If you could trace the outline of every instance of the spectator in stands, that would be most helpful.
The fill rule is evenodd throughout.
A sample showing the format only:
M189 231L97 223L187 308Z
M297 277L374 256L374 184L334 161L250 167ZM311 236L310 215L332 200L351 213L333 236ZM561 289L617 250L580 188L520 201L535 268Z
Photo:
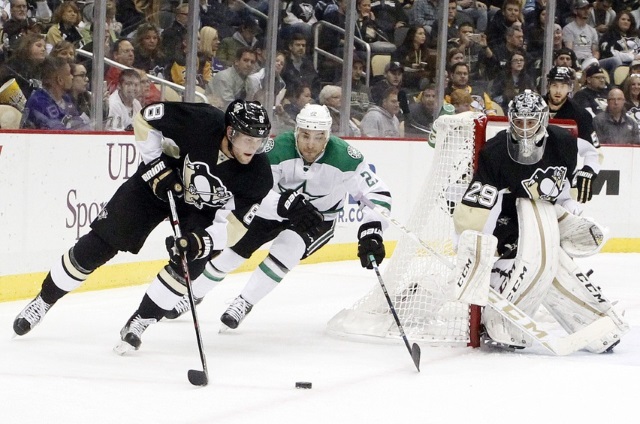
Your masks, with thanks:
M72 83L68 93L74 106L81 116L84 115L88 121L91 116L91 94L88 90L88 85L89 79L86 68L81 64L71 63L70 68L72 76Z
M126 39L118 39L113 45L111 53L112 59L116 62L128 67L133 67L134 61L135 61L134 48L132 44ZM120 68L112 66L106 71L105 79L110 93L112 93L118 88L120 72L122 72Z
M235 99L246 99L247 91L247 79L254 67L256 60L256 52L247 47L242 47L236 51L236 60L232 66L215 74L207 86L206 92L209 97L211 104L223 110Z
M631 144L640 145L640 129L636 121L626 114L625 105L625 98L621 89L614 88L608 93L607 102L607 106L605 111L599 113L593 120L593 126L601 144Z
M482 112L482 109L478 103L474 101L472 97L466 90L462 89L456 89L451 93L450 100L452 106L453 106L455 114L472 111Z
M625 96L625 106L628 115L635 119L636 122L640 124L640 74L631 74L625 81L622 86L622 89Z
M562 48L554 51L554 60L553 65L559 67L567 67L572 69L575 71L579 69L577 65L577 59L572 49L566 48Z
M235 52L242 47L248 47L254 49L258 41L256 37L261 31L258 22L255 18L246 17L242 22L238 30L230 37L224 38L221 42L217 54L218 59L227 67L231 66L235 59Z
M144 107L150 104L156 103L162 101L162 93L156 86L149 78L145 71L140 69L136 69L140 77L140 93L138 99L142 107ZM108 104L108 97L107 102Z
M524 25L524 33L527 52L533 57L542 57L546 40L546 20L547 12L546 7L537 7L530 15L530 20ZM560 29L560 35L561 33L561 27Z
M0 86L14 77L26 99L29 99L33 91L42 86L40 65L43 63L47 55L44 38L40 35L28 33L20 37L14 52L9 60L4 63L0 68Z
M368 43L372 43L380 41L389 41L389 40L381 29L377 25L375 14L371 10L371 0L356 0L356 13L357 17L356 22L355 36Z
M117 90L112 93L109 98L109 116L108 114L109 123L106 129L117 131L132 131L133 116L139 112L142 107L138 99L141 90L140 83L140 76L135 69L126 69L121 72Z
M423 91L418 94L416 102L410 104L410 112L408 120L405 121L405 135L409 137L427 137L432 127L437 105L436 98L437 92L434 84L428 84ZM445 103L440 114L453 114L454 110L452 106Z
M411 26L419 25L424 28L427 34L438 36L432 33L432 28L437 18L438 4L438 0L415 0L413 6L410 22Z
M319 95L319 104L327 107L330 113L332 120L331 133L341 137L360 137L360 130L357 124L350 119L349 122L347 133L342 133L340 129L341 123L341 117L340 112L342 96L342 88L335 85L325 85Z
M366 83L365 63L361 56L357 54L354 54L352 67L351 70L352 83L351 90L351 118L360 121L370 106L370 88ZM339 79L335 85L342 86L341 82Z
M591 5L587 0L575 0L573 11L575 17L573 21L563 27L563 39L564 45L574 51L578 60L578 65L581 65L584 60L591 58L599 59L599 49L598 34L594 27L589 26L587 22Z
M470 80L476 82L488 82L490 71L498 68L498 64L492 50L488 46L486 34L475 34L474 28L471 23L461 23L459 30L459 37L458 48L464 52L463 61L465 57L470 67Z
M496 47L504 42L507 29L511 27L522 28L523 24L523 17L521 13L521 4L520 0L504 0L502 7L493 17L489 22L487 28L487 38L489 46L495 51L495 47Z
M481 111L488 115L494 115L496 114L491 97L485 92L477 89L469 84L469 64L462 62L454 63L449 69L449 84L445 91L445 101L451 103L450 97L452 92L457 89L463 89L467 91L478 104Z
M451 1L448 7L447 38L449 47L456 47L459 43L459 28L464 23L469 23L473 24L472 19L468 16L462 13L458 13L455 1ZM439 21L436 20L432 27L432 36L430 40L430 47L436 47L439 28Z
M385 35L388 40L393 41L394 39L395 29L408 26L409 21L402 2L397 0L379 0L371 3L371 10L376 18L376 22L378 27Z
M446 69L450 68L453 64L458 63L465 63L469 64L464 52L461 48L452 48L447 51L447 62Z
M590 66L584 71L586 78L586 84L573 95L573 101L577 107L584 109L593 117L607 108L607 97L608 91L606 77L603 69L597 63Z
M461 12L472 18L475 26L480 33L485 33L487 28L488 22L487 6L483 3L479 1L473 0L459 0L456 2Z
M403 81L403 77L404 69L400 63L395 61L393 61L386 64L384 70L384 79L378 82L371 87L371 92L373 97L373 92L375 89L379 93L385 88L392 86L397 88L398 92L397 96L400 103L400 108L403 114L405 115L410 113L409 109L408 96L404 88ZM398 119L404 119L403 117Z
M72 86L73 78L69 62L60 58L46 58L42 64L42 81L43 87L34 91L27 101L26 106L27 113L26 126L39 129L53 129L57 130L85 128L89 122L88 117L82 117L76 108L68 92Z
M563 34L562 27L558 24L554 24L553 46L553 50L556 51L562 48L566 48L564 47Z
M247 100L258 101L262 104L265 104L266 98L265 87L266 89L265 73L265 69L263 66L259 71L249 75L247 82ZM275 68L274 67L275 74L274 97L276 104L273 105L276 107L280 106L286 92L286 84L281 75L286 59L286 54L280 51L276 53Z
M615 17L609 29L601 36L599 48L600 54L599 64L612 75L617 67L621 65L628 65L635 59L640 59L640 40L636 21L632 14L628 11L621 11Z
M511 55L509 61L509 65L493 82L491 89L491 98L501 107L503 111L506 110L509 103L513 98L526 89L535 90L535 81L526 73L526 55L524 50L516 50Z
M599 34L604 34L611 26L616 16L616 12L611 8L612 2L611 0L595 0L593 3L593 7L590 11L588 19L588 24L596 29Z
M186 85L186 64L188 47L186 33L182 41L182 42L180 55L175 54L173 63L168 63L167 65L165 78L170 81L183 86ZM198 87L205 88L212 79L211 64L209 61L202 59L199 53L196 59L196 84Z
M392 55L391 60L399 62L404 68L404 84L409 90L418 91L421 80L433 77L433 75L428 73L428 65L427 61L429 54L427 46L427 36L423 26L413 26L410 27L402 44Z
M30 33L40 35L44 29L42 24L36 21L36 19L28 17L29 8L26 0L11 0L10 7L11 16L9 20L5 22L0 31L0 62L5 61L11 57L13 51L17 48L20 37L24 34Z
M313 98L317 97L321 87L321 81L310 57L307 56L306 51L307 41L303 34L299 33L294 33L288 45L289 53L285 66L282 72L282 77L288 87L298 82L305 82L311 87Z
M157 27L149 23L145 23L139 26L132 41L134 49L134 58L133 67L144 70L148 74L153 75L164 79L165 68L167 65L160 43L161 36L160 31Z
M60 57L66 60L73 62L75 61L75 47L70 41L62 40L54 45L49 55L49 56L54 57Z
M228 37L232 36L244 18L251 15L240 0L206 0L206 13L202 14L204 1L200 1L201 17L201 22L202 26L210 26L217 29L221 40Z
M200 37L199 44L199 53L201 60L210 64L212 74L214 74L227 68L217 56L217 54L220 44L220 40L218 35L218 31L214 28L209 26L204 26L200 29L199 36Z
M175 18L171 26L163 31L161 37L161 44L163 54L167 63L172 63L176 61L176 56L181 56L182 52L182 42L185 38L187 34L188 14L189 5L185 1L174 8Z
M285 103L282 110L276 108L276 126L280 131L293 129L295 126L295 121L296 117L302 108L307 104L312 103L311 89L308 83L303 81L301 82L295 82L291 85L287 85L287 103Z
M279 36L284 40L288 40L293 33L302 33L307 40L311 39L311 27L317 20L315 16L315 6L318 1L302 0L285 0L281 2L281 28Z
M494 63L498 65L498 69L494 68L489 70L490 74L490 79L493 79L502 73L511 71L510 62L511 56L516 52L520 52L524 51L524 34L521 28L515 27L508 27L505 32L505 39L503 43L492 49L495 58Z
M141 2L134 0L117 0L117 9L115 19L122 24L122 30L121 34L125 37L130 37L137 29L137 27L146 22L144 11L144 6L149 4L146 2Z
M389 138L396 138L400 137L400 126L399 121L396 115L400 112L400 107L398 99L398 89L393 86L377 86L372 89L372 99L374 103L364 116L360 124L362 136L366 137Z
M46 41L48 52L52 49L54 45L63 40L73 43L75 47L82 47L88 40L83 40L78 26L82 20L80 12L76 3L71 1L60 4L55 11L53 18L53 24L49 29L46 36Z

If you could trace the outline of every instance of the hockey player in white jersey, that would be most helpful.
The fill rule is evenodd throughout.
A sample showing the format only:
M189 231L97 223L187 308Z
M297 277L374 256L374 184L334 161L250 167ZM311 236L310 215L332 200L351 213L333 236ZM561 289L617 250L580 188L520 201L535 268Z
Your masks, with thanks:
M596 223L580 216L581 206L569 196L569 181L573 180L579 193L578 199L584 202L591 198L593 177L600 169L597 150L592 144L571 135L567 130L548 124L549 109L542 97L528 89L514 98L508 109L509 127L488 141L480 153L478 164L474 177L454 213L454 222L458 233L468 229L492 233L498 238L498 253L502 257L495 262L490 285L532 318L542 304L568 333L572 334L603 316L609 316L618 327L606 336L593 340L586 348L593 353L610 352L630 328L601 291L575 263L572 257L585 257L597 253L604 242L603 229ZM482 320L487 332L486 343L502 347L522 348L531 346L532 340L491 308L485 307ZM580 155L588 172L576 171Z
M253 273L240 294L221 317L221 321L230 328L235 329L256 304L277 286L287 274L303 259L311 255L332 238L338 214L343 209L347 194L364 203L379 205L390 211L391 197L388 187L373 171L360 152L341 139L330 134L332 121L326 106L306 105L297 116L295 131L281 134L266 148L274 179L273 189L263 201L245 235L232 247L225 249L208 263L203 274L194 284L194 296L201 298L229 273L237 268L266 242L273 241L268 255ZM368 257L371 253L379 264L384 259L383 230L386 226L371 209L363 208L363 222L358 231L358 256L363 267L372 268ZM174 318L188 309L188 300L183 298L174 311Z

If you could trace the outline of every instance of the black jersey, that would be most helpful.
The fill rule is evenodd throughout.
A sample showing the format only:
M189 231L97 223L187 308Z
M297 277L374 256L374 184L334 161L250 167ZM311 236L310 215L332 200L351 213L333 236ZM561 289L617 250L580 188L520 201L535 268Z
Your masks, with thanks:
M269 163L265 154L257 154L246 166L233 159L229 159L221 152L221 143L225 133L224 112L208 104L198 103L163 102L149 105L140 112L150 126L161 132L166 141L163 150L168 153L167 161L174 169L178 170L185 189L184 202L188 207L213 218L217 210L223 208L232 200L235 214L240 217L250 208L264 198L273 185L273 179Z
M576 106L571 99L567 99L560 109L554 112L550 110L550 117L556 119L568 119L576 121L578 129L578 136L594 145L595 147L599 147L599 143L597 135L593 126L593 118L587 111ZM545 101L548 101L548 97L545 97Z

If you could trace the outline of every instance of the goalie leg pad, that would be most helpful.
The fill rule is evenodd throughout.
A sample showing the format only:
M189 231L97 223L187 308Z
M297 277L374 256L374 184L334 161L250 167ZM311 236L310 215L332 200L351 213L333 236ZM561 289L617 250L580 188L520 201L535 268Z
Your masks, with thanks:
M555 205L558 219L558 223L560 234L560 244L563 250L571 257L587 257L596 254L603 246L606 240L607 230L591 219L575 215L569 212L559 205Z
M517 206L519 229L518 251L515 260L497 260L493 268L491 285L511 302L531 317L536 313L552 282L558 267L559 233L556 213L553 205L546 202L536 202L526 199L517 199ZM491 308L485 308L483 322L490 337L498 342L523 347L530 346L532 341L518 328Z
M587 350L596 353L601 353L611 348L615 343L619 342L622 336L629 331L629 325L621 314L618 314L613 305L604 296L599 288L589 280L586 274L582 272L567 253L560 252L560 268L543 302L544 306L568 333L572 334L603 316L609 316L617 327L614 331L588 345Z
M490 283L491 271L494 260L494 254L496 250L497 240L493 235L486 235L476 231L466 230L461 234L458 245L456 267L453 271L452 277L448 281L453 281L454 299L466 303L483 306L487 304Z

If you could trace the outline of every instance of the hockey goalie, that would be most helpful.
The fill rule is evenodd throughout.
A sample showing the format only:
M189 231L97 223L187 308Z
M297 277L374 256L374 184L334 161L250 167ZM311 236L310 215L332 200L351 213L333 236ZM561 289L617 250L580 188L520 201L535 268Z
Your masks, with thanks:
M591 220L581 216L581 204L591 199L593 182L599 170L598 150L588 142L573 136L565 129L548 124L550 110L541 96L527 89L510 103L508 109L509 126L488 141L480 153L474 176L454 213L454 223L457 234L473 229L497 237L499 258L491 270L491 286L531 318L542 305L570 335L603 317L609 317L615 324L606 334L598 333L584 345L587 350L594 353L611 352L630 327L602 292L576 264L572 258L589 256L598 252L604 242L604 228ZM483 336L484 344L513 349L533 346L533 339L493 307L485 307L482 320L486 332ZM571 181L578 192L577 201L570 196ZM576 172L580 156L584 165Z

